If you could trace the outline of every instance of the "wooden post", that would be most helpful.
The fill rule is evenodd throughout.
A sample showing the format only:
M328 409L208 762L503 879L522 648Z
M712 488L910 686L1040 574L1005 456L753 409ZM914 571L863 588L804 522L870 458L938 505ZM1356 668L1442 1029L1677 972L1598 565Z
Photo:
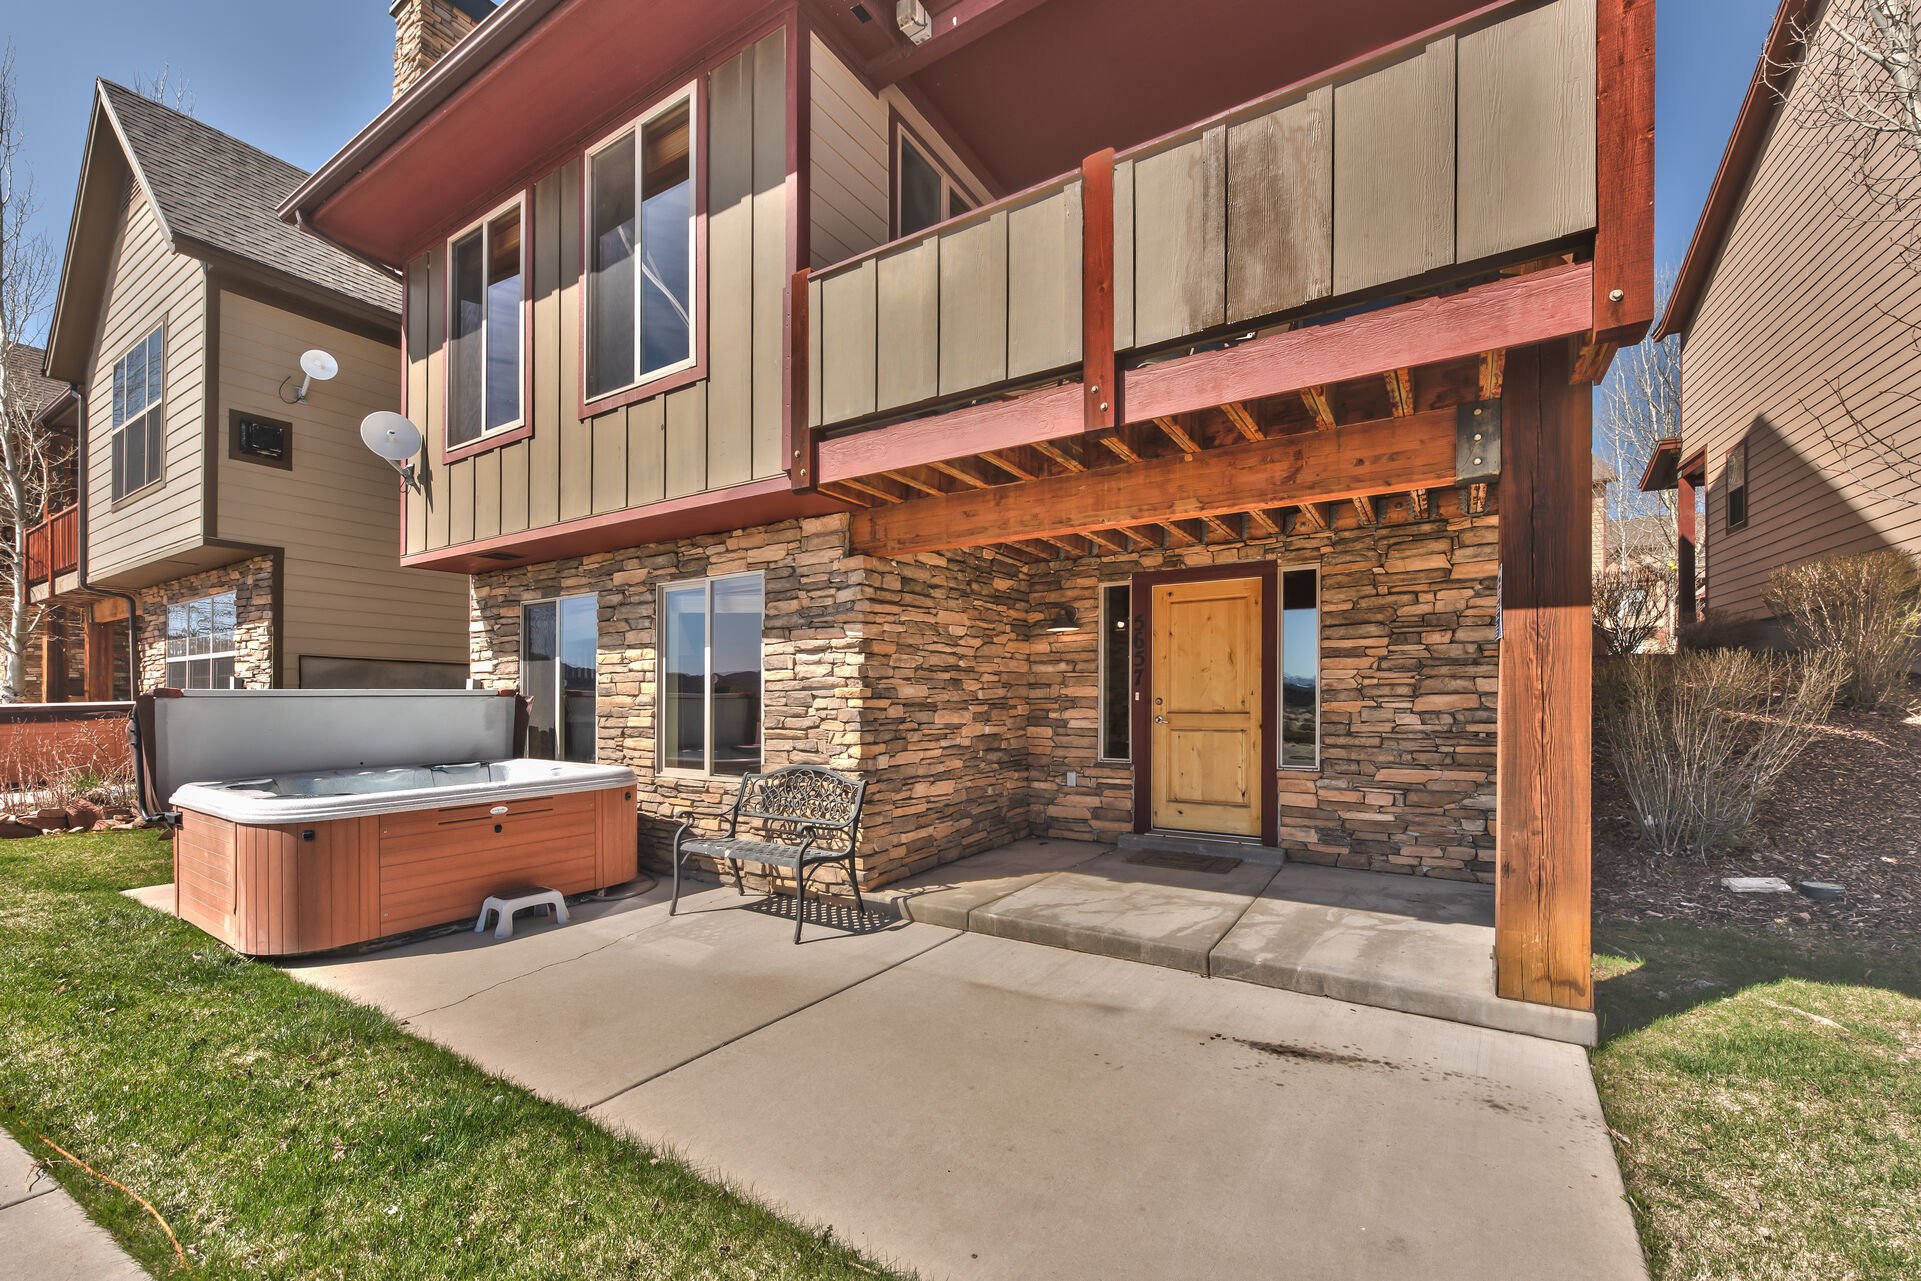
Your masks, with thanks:
M85 699L90 702L112 701L115 647L112 624L100 622L88 617L85 623Z
M1677 507L1677 611L1679 624L1685 626L1697 622L1698 608L1696 593L1696 538L1696 487L1688 475L1684 472L1677 475L1676 497Z
M41 624L41 703L58 703L66 701L65 675L66 653L61 634L62 611L56 608L48 610Z
M809 268L802 268L791 276L787 315L787 395L785 404L788 420L784 436L789 442L788 466L791 486L797 492L812 491L818 483L818 442L810 421L810 364Z
M1600 0L1596 10L1596 161L1597 231L1593 262L1594 314L1592 344L1626 347L1641 340L1654 313L1654 133L1655 0Z
M1115 303L1114 150L1110 148L1085 158L1082 167L1082 210L1083 232L1082 279L1084 424L1087 431L1116 427L1121 421L1120 392L1115 345Z
M1568 383L1575 356L1572 344L1557 342L1509 352L1502 395L1504 454L1500 525L1502 631L1499 659L1495 988L1502 997L1581 1010L1592 1008L1590 941L1592 616L1591 585L1591 387Z

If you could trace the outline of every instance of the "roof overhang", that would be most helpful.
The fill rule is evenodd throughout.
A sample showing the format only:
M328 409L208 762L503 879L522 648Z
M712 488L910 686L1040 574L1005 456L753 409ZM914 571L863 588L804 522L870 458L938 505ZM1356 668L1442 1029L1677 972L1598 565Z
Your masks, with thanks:
M98 310L104 301L108 274L112 266L112 243L126 209L126 185L130 177L139 180L100 87L96 81L92 110L47 341L46 376L73 384L86 380Z
M1680 438L1664 438L1655 443L1641 477L1638 487L1641 492L1654 492L1672 490L1677 487L1681 442Z
M1779 113L1801 51L1801 36L1825 0L1781 0L1780 4L1668 300L1667 306L1652 337L1656 342L1676 333L1686 334L1772 126Z

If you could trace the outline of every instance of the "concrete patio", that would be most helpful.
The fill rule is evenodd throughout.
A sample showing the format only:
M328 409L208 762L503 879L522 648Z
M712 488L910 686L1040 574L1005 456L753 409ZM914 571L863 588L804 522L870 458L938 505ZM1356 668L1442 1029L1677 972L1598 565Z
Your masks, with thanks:
M1593 1014L1503 1000L1493 993L1494 906L1492 889L1478 884L1291 864L1233 863L1233 846L1222 847L1223 858L1154 861L1150 853L1098 844L1036 838L942 867L867 896L906 920L1056 947L1470 1024L1592 1046L1597 1028Z
M622 903L580 903L571 926L527 919L510 941L461 932L378 952L289 965L294 977L385 1009L412 1031L645 1143L670 1148L746 1192L927 1278L1159 1278L1168 1276L1471 1279L1507 1274L1518 1260L1550 1261L1557 1277L1633 1281L1646 1273L1584 1054L1569 1044L948 928L917 918L841 931L810 921L806 943L793 946L789 922L727 888L701 888L669 919L661 889ZM1007 902L971 881L969 913Z

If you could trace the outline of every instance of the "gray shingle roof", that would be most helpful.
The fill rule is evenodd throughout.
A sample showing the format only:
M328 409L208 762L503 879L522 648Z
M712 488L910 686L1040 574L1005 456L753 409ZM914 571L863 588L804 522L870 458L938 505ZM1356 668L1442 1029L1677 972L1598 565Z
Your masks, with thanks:
M393 313L399 313L398 281L318 238L281 221L276 212L281 202L308 176L305 171L136 92L103 80L100 87L164 222L173 233Z
M5 354L5 375L8 385L8 399L19 397L19 408L30 414L37 414L67 391L67 384L44 377L42 372L44 352L41 348L20 343L7 346Z

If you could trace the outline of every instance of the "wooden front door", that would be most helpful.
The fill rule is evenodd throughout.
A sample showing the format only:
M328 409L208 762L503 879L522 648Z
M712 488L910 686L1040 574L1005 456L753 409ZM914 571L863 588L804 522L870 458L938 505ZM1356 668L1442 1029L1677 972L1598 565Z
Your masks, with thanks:
M1229 578L1161 584L1153 588L1152 684L1149 724L1152 759L1152 826L1159 829L1251 836L1262 835L1262 767L1265 726L1263 691L1263 579Z

